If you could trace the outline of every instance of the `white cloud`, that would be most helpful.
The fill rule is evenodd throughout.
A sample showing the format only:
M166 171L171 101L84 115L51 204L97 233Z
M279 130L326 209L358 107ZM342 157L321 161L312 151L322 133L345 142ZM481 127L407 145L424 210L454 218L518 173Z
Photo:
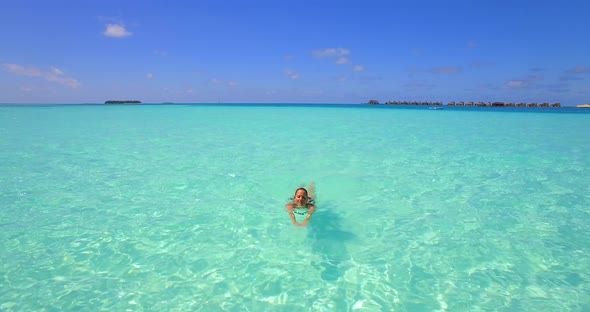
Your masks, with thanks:
M325 48L327 49L316 50L312 51L312 55L316 58L323 59L323 58L328 59L335 59L335 64L342 65L350 64L352 62L348 56L352 53L348 49L344 48ZM364 71L365 69L363 66L357 65L353 67L353 71Z
M287 77L291 80L298 80L299 78L299 74L293 71L289 70L285 70L285 75L287 75Z
M209 82L213 84L224 85L231 87L233 87L239 85L239 83L235 81L226 81L222 79L215 78L211 78L210 80L209 78Z
M502 87L506 89L532 88L536 87L538 81L542 81L544 76L540 75L529 75L525 77L520 79L513 79L506 82Z
M454 74L459 73L461 72L461 68L454 66L447 66L445 67L437 67L430 70L428 70L432 73L437 74Z
M26 68L20 65L16 64L3 64L3 66L7 71L20 75L38 77L42 76L42 73L40 69L32 67Z
M121 38L126 37L132 35L132 33L126 30L125 26L122 24L107 24L106 27L105 31L103 33L105 36L110 37Z
M55 75L63 75L63 71L62 71L58 68L51 66L50 69L51 73Z
M147 73L146 76L148 79L152 79L154 76L154 74L152 73Z
M578 74L583 74L590 73L590 68L585 66L577 66L573 68L566 71L567 73Z
M336 64L346 64L350 63L350 60L346 57L340 57L336 60Z
M44 71L35 67L25 67L21 65L17 64L3 64L4 69L15 74L25 76L42 78L48 81L57 83L68 87L75 88L79 87L81 85L77 79L63 76L63 71L56 67L51 66L48 71Z
M336 57L342 57L350 54L350 50L343 48L325 48L327 49L311 51L313 52L312 53L315 57L319 58Z
M527 86L528 84L528 82L524 80L510 80L503 85L503 88L522 88Z

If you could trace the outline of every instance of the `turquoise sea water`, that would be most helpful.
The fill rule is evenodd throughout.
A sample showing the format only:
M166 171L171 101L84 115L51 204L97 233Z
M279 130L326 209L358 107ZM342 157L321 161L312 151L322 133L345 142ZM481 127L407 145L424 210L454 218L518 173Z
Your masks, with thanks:
M590 114L560 110L514 111L390 109L348 106L60 105L56 106L0 106L0 311L527 311L590 311ZM318 209L307 228L292 226L283 205L299 185L315 180Z

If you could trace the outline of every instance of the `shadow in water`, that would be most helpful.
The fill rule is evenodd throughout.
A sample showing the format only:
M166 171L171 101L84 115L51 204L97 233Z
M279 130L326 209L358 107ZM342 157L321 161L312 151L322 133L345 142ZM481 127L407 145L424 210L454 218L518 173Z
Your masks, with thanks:
M344 229L341 223L342 217L336 212L334 212L331 204L322 203L312 217L310 221L308 235L311 242L312 251L322 257L322 262L318 264L316 263L311 265L318 266L322 269L321 277L326 281L335 281L342 277L346 269L343 264L350 259L345 243L356 239L356 235Z

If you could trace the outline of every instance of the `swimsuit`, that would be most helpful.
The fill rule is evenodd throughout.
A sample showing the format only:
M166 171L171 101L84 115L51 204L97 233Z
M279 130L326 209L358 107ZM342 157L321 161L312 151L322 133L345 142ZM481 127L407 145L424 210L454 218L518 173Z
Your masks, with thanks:
M294 206L293 211L294 214L305 215L309 212L309 207L295 207Z
M314 199L310 197L309 196L307 204L304 206L292 207L292 211L298 223L304 221L298 219L302 219L308 215L310 207L315 205ZM291 198L289 199L292 201L295 199ZM299 216L303 216L304 217L299 217ZM292 204L295 205L295 203Z
M299 222L303 222L308 216L309 211L309 207L305 206L300 206L302 207L293 207L292 211L296 221Z

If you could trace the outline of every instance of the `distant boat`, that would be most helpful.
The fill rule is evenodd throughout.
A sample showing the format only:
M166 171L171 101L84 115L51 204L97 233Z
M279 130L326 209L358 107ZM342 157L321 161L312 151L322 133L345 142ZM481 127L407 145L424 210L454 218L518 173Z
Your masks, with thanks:
M429 109L432 110L440 110L444 109L443 107L439 106L430 106Z
M590 108L590 104L582 104L580 105L575 106L578 108Z

